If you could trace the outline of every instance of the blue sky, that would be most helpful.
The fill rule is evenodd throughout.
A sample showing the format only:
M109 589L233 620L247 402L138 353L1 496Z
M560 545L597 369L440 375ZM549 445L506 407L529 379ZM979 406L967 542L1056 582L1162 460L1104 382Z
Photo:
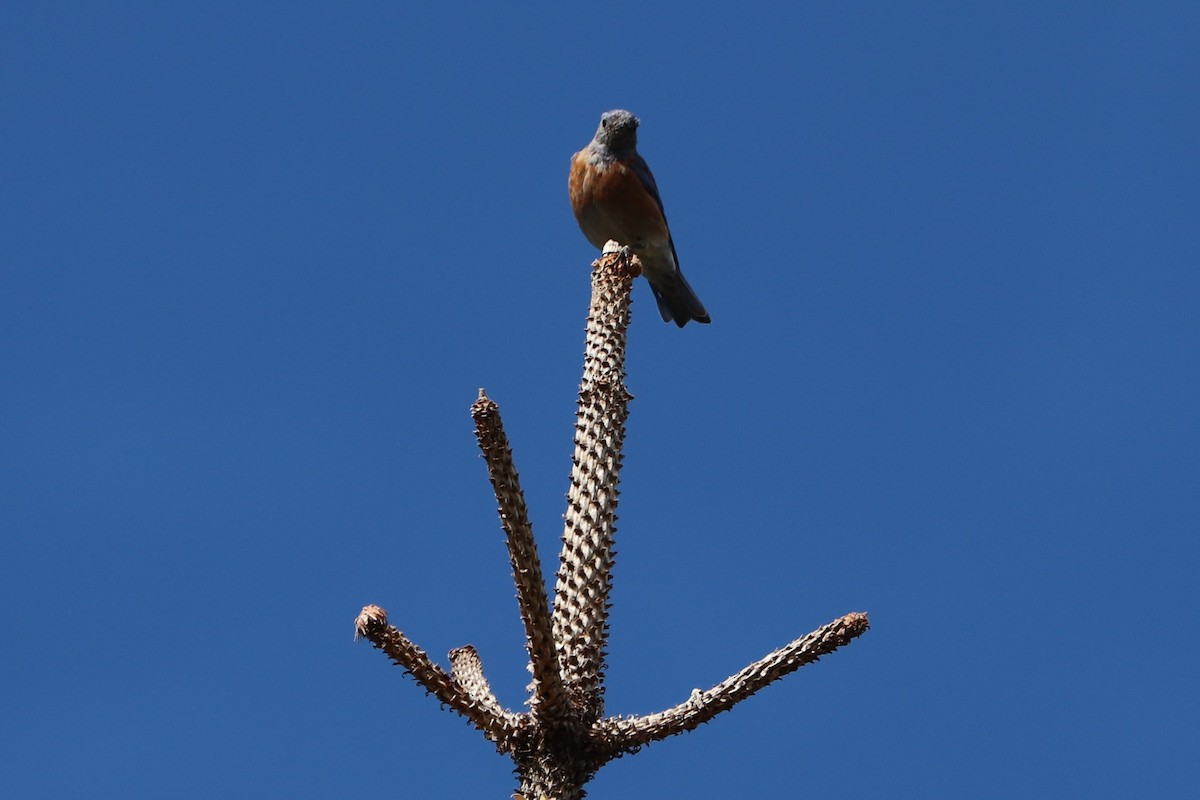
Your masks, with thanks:
M683 267L714 321L680 330L659 321L647 286L636 287L628 364L632 404L619 523L608 696L610 713L659 711L844 612L869 611L872 631L701 728L604 768L589 797L1186 797L1193 791L1200 699L1195 685L1199 486L1200 10L1194 3L650 4L310 4L43 3L0 10L0 371L0 594L5 655L0 660L0 787L5 797L507 797L510 764L367 645L350 641L357 610L374 602L434 658L472 642L506 705L523 702L524 650L503 541L467 409L482 385L501 406L548 569L557 557L592 257L566 203L566 165L607 109L626 106L642 118L640 148L656 174Z

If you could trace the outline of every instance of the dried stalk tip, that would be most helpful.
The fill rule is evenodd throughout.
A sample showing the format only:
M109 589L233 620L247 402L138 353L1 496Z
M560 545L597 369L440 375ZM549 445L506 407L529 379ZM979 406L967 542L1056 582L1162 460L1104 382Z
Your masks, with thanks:
M840 644L845 644L865 632L870 627L867 613L863 612L854 612L844 616L840 621L844 626L844 638Z
M498 405L487 396L484 389L480 387L477 399L472 405L470 410L473 419L480 420L478 419L493 415L498 411Z
M362 638L368 638L371 632L380 630L387 626L387 611L378 605L366 605L355 620L355 640Z
M641 275L643 270L641 261L637 256L633 254L631 249L618 243L614 240L609 240L606 244L602 251L602 261L604 256L608 256L620 253L624 258L625 265L631 277L636 277Z

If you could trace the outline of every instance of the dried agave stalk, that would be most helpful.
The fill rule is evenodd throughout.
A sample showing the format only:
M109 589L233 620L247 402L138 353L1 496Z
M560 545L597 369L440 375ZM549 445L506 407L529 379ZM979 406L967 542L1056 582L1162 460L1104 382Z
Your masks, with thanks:
M469 645L450 652L451 671L447 673L387 621L386 612L378 606L366 606L356 621L356 635L369 640L446 705L465 717L516 764L520 800L575 800L584 797L584 784L607 762L653 742L697 727L783 676L850 642L869 628L866 614L848 614L767 655L706 691L694 690L687 700L661 712L644 716L604 717L603 689L619 475L630 395L625 386L624 362L632 283L640 269L635 257L612 241L593 268L583 379L580 390L573 463L553 611L549 607L541 564L519 480L497 405L481 391L471 410L505 532L532 673L528 713L503 709L486 679L478 653Z

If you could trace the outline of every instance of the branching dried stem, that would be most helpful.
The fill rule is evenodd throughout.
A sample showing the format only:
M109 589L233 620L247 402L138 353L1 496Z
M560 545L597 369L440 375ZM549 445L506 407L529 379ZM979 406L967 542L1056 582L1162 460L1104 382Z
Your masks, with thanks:
M652 742L694 729L739 702L751 696L769 684L835 650L865 632L869 627L866 613L852 613L830 623L802 637L775 651L704 692L695 692L688 700L662 712L641 716L600 720L595 727L595 737L616 749L604 751L617 754L638 749Z
M472 408L480 448L486 461L506 537L533 678L528 714L503 709L486 679L478 653L469 645L450 652L451 673L446 672L388 622L382 607L366 606L356 622L356 636L368 639L445 704L465 717L514 762L520 782L519 796L528 800L575 800L584 796L584 785L604 763L654 742L696 728L774 681L850 642L869 628L866 614L851 613L789 643L704 692L695 690L687 701L658 713L631 717L604 717L603 695L619 474L630 396L625 386L624 362L632 283L641 268L629 252L611 241L593 267L592 293L567 510L552 613L526 505L498 409L482 390Z
M501 706L484 674L482 662L474 646L467 645L450 651L449 656L452 668L451 677L477 705L493 717L503 723L503 727L514 730L523 722L519 715L505 709Z
M497 741L510 735L506 729L517 721L515 714L511 721L482 703L441 668L430 660L428 656L395 627L388 624L386 611L379 606L369 605L363 609L356 621L356 638L364 638L386 653L393 662L403 668L429 692L442 702L468 719L489 738Z
M558 656L553 640L551 617L541 565L524 497L497 405L480 389L478 398L471 409L479 445L487 464L507 542L521 616L525 627L527 648L533 680L530 707L534 716L561 719L567 712Z

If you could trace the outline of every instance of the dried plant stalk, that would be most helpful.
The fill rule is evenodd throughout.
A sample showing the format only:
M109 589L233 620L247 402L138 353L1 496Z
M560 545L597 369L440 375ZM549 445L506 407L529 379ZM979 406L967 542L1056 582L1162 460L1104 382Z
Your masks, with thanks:
M554 639L560 650L563 676L571 697L588 723L603 715L603 678L608 632L608 609L614 554L613 537L615 529L619 477L630 395L626 389L624 367L632 281L640 269L632 264L627 251L609 247L594 266L583 375L579 396L573 461L553 613Z
M532 694L529 703L533 715L556 719L563 718L567 713L567 703L563 687L557 650L554 645L551 618L541 564L518 475L497 405L480 389L478 398L471 408L479 446L487 464L506 538L521 616L524 624L532 678Z
M486 679L478 653L469 645L450 652L452 671L448 674L393 626L380 606L366 606L356 622L356 636L368 639L446 705L463 715L515 763L521 800L580 800L588 780L607 762L659 740L696 728L778 679L852 641L870 627L865 613L849 614L789 643L704 692L696 689L687 701L653 715L604 718L603 693L619 476L630 396L625 386L624 364L632 282L641 268L627 250L611 242L594 265L583 378L580 390L573 463L553 611L548 604L543 574L523 494L498 409L482 390L472 408L480 449L486 461L506 537L533 677L528 714L504 710Z
M830 623L794 641L744 668L705 692L695 691L687 701L661 712L644 716L605 719L597 723L594 733L597 740L610 743L613 752L629 752L667 737L692 730L760 690L769 684L835 650L865 632L869 628L867 614L852 613Z

